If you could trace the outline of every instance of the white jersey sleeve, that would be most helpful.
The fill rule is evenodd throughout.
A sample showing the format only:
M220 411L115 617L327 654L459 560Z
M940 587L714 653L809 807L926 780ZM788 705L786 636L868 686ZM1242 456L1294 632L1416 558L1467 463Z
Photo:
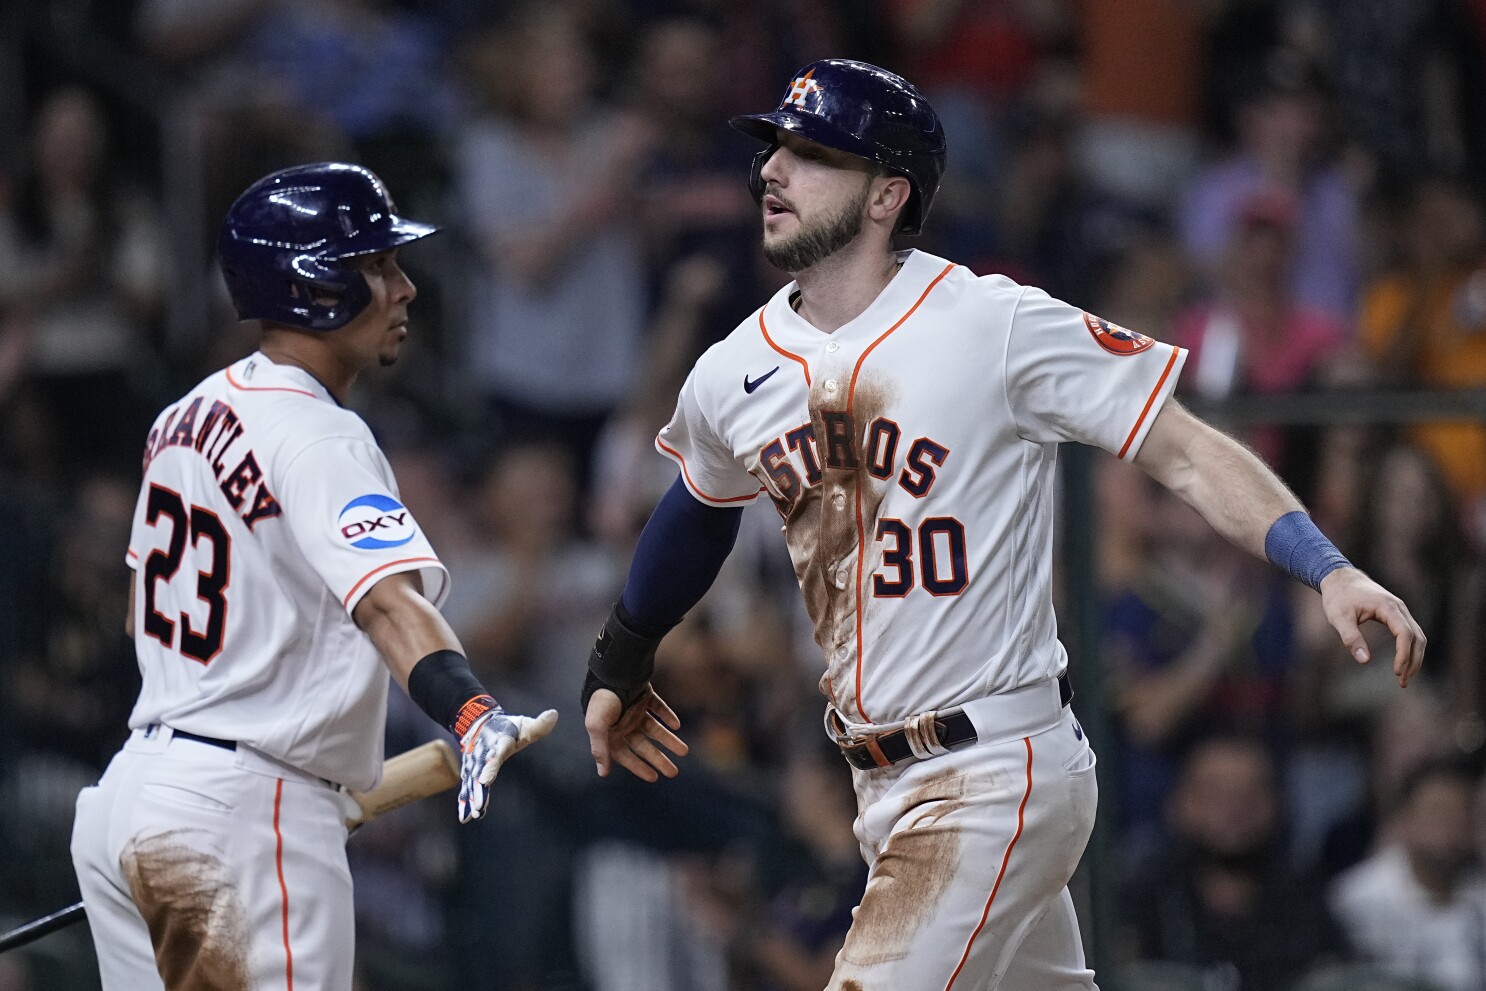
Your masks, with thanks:
M1120 327L1030 287L1021 292L1007 339L1005 395L1019 435L1035 444L1075 441L1097 446L1127 460L1134 458L1162 405L1173 390L1187 355L1183 350Z
M280 492L285 517L304 556L349 614L378 580L394 573L420 571L425 596L436 606L441 604L449 589L448 573L409 511L401 502L390 465L373 442L338 436L308 445L286 466Z
M681 390L673 417L657 436L655 445L660 452L678 464L684 483L693 496L706 504L719 507L734 506L754 500L762 490L760 482L746 470L729 447L716 433L703 410L703 400L699 393L706 373L700 360L689 374Z

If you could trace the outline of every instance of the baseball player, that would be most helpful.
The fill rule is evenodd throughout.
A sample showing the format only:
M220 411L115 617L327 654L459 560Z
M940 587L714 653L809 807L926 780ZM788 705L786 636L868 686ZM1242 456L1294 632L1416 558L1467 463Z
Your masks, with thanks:
M1193 505L1227 538L1318 588L1327 617L1359 662L1369 657L1357 624L1378 619L1396 636L1395 674L1405 685L1423 662L1424 638L1403 603L1346 563L1279 480L1250 452L1169 400L1185 354L1001 276L983 276L921 251L893 251L892 236L919 232L945 165L945 135L922 94L896 75L859 62L827 59L801 69L772 113L734 118L733 126L767 143L753 162L750 185L761 205L765 256L795 279L698 360L656 445L681 471L642 533L626 586L592 653L583 696L593 755L602 776L616 763L647 780L676 774L679 720L649 686L657 643L710 586L735 537L741 505L764 495L774 502L825 662L826 727L853 768L858 805L855 830L871 874L829 986L834 991L1093 988L1067 886L1089 836L1096 808L1095 758L1074 715L1051 603L1054 467L1059 442L1083 441L1138 464Z
M422 708L459 738L463 748L459 819L480 818L500 763L553 728L555 711L533 718L507 715L473 677L455 636L436 609L448 590L448 574L399 496L390 468L364 421L342 405L361 370L397 361L416 290L397 262L397 249L437 230L401 217L378 177L360 166L327 162L275 172L249 187L231 207L218 244L221 264L239 317L262 322L261 350L205 379L159 415L149 435L127 562L133 570L129 629L144 681L130 720L131 734L98 783L79 795L72 850L105 988L350 989L353 977L353 914L344 822L355 806L342 789L370 790L381 774L388 670Z

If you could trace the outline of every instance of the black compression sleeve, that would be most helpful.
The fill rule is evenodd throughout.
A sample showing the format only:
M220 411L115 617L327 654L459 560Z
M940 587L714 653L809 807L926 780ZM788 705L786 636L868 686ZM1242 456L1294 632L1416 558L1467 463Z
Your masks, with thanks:
M472 721L485 711L496 707L495 702L471 671L467 659L457 651L444 649L426 655L412 669L408 678L408 695L431 718L461 737Z
M713 584L735 542L742 514L741 508L718 508L703 503L691 494L679 477L658 503L640 537L621 598L624 622L636 633L656 637L677 624Z

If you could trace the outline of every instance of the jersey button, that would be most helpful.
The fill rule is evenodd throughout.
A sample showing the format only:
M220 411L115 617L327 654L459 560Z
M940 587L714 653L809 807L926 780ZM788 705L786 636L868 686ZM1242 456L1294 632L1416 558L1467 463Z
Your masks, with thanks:
M825 350L829 353L834 353L838 351L840 347L839 343L832 341L826 344Z
M835 395L838 389L838 384L836 380L832 379L826 381L823 386L824 392L828 395Z

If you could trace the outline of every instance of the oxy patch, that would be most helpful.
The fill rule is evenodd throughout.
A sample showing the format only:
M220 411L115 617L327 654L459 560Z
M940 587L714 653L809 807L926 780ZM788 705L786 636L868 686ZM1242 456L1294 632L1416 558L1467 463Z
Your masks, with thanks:
M234 991L252 988L248 962L250 937L235 886L224 863L201 847L215 844L216 837L199 831L176 830L132 840L119 858L134 901L148 927L159 972L167 991ZM189 842L193 834L199 838L196 844Z
M869 882L842 951L842 961L861 967L878 966L906 958L919 931L945 901L944 896L959 867L963 828L944 820L966 806L967 783L965 774L951 768L939 771L925 779L909 797L904 815L907 825L891 835L873 865Z
M409 511L397 500L385 494L367 494L352 500L340 512L338 522L341 535L352 547L367 550L395 548L407 544L416 536L417 528Z

